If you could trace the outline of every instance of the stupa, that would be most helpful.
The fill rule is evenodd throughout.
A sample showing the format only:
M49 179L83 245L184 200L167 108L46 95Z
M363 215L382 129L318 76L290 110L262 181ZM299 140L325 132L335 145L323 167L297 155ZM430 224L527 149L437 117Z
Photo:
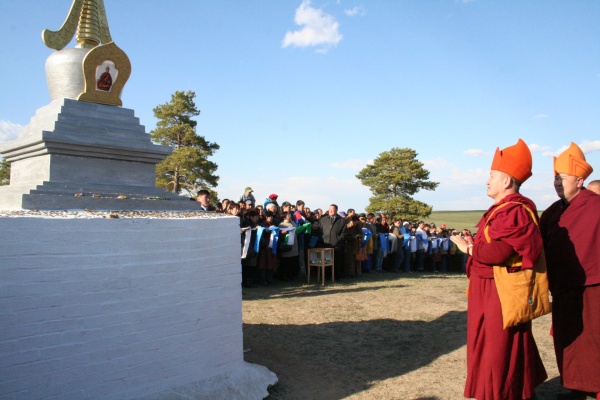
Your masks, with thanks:
M70 12L59 31L43 30L42 37L44 43L56 51L46 60L46 76L51 102L38 110L16 140L0 145L0 154L11 163L10 185L0 188L0 210L36 209L41 210L90 209L95 210L199 210L197 204L184 197L155 187L155 167L170 154L171 148L154 144L131 109L122 108L121 93L131 73L131 65L127 56L114 42L111 37L103 1L93 0L74 0ZM75 48L65 48L76 34Z
M44 42L57 51L48 58L46 70L52 102L39 110L18 138L2 148L2 155L11 162L11 185L0 188L0 349L0 398L39 399L223 399L257 400L268 396L267 388L277 382L277 376L265 367L244 361L239 218L220 213L201 211L197 202L155 188L155 165L169 154L170 148L154 145L132 111L121 107L120 93L131 71L128 57L111 41L103 0L74 0L69 15L59 31L43 31ZM77 30L77 47L64 49Z

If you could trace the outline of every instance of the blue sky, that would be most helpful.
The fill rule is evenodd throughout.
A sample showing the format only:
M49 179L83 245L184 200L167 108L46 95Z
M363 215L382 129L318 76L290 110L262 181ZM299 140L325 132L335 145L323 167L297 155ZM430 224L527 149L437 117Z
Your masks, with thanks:
M303 199L309 208L326 208L331 203L363 211L371 194L354 176L370 161L393 147L413 147L434 181L441 182L436 191L421 191L414 197L440 210L487 209L492 201L486 197L486 182L495 147L504 148L523 138L533 152L533 176L521 188L543 210L557 198L553 188L552 158L573 141L582 147L590 164L596 169L587 182L600 177L600 2L589 0L568 1L414 0L410 1L318 0L172 0L104 0L113 41L129 55L133 72L122 94L123 106L134 110L149 133L156 125L152 108L168 101L176 90L193 90L196 94L198 133L222 146L212 159L219 165L218 197L238 198L246 186L252 186L259 201L276 192L280 201ZM14 139L37 110L50 102L43 65L52 51L41 42L42 29L58 30L70 9L71 0L0 0L0 24L3 88L0 100L0 142Z

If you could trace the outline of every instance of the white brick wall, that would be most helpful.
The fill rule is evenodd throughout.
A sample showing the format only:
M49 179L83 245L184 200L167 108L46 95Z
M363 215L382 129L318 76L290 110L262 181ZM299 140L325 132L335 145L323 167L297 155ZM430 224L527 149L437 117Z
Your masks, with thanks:
M67 219L31 218L0 218L0 399L123 399L154 394L174 387L209 378L240 367L243 363L240 275L240 239L237 218L187 219Z

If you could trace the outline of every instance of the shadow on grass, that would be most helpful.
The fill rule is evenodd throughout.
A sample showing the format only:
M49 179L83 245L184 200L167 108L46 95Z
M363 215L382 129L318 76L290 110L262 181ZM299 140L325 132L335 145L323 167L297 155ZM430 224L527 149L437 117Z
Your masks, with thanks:
M277 374L280 383L272 389L270 399L314 399L341 399L368 389L373 382L403 375L424 367L442 355L447 354L465 345L466 335L466 312L451 311L430 322L385 319L353 322L339 322L296 326L258 324L254 325L244 324L244 344L252 350L246 354L246 361L263 365Z
M326 284L322 285L314 280L308 285L305 280L296 280L289 282L278 282L273 285L265 287L258 285L254 287L243 290L243 300L248 301L278 298L312 297L345 293L372 291L391 287L398 288L402 288L408 286L401 283L406 279L437 279L441 280L452 279L465 279L463 274L433 274L425 273L403 274L381 273L383 274L364 274L356 278L346 278L336 281L332 284L327 277ZM380 285L366 286L356 286L360 282L382 283Z
M560 377L555 377L544 382L536 388L536 393L538 400L552 400L556 399L557 394L566 391L562 386L560 382Z
M382 285L366 287L363 286L354 288L349 288L348 285L343 286L339 285L331 285L323 287L322 286L304 285L305 286L283 287L278 290L274 291L273 290L260 292L261 291L252 289L252 293L244 292L244 301L261 300L265 299L286 298L319 297L320 296L335 295L341 293L353 293L370 291L382 289L391 287L388 285L386 286ZM393 285L394 288L400 288L405 287L405 285Z

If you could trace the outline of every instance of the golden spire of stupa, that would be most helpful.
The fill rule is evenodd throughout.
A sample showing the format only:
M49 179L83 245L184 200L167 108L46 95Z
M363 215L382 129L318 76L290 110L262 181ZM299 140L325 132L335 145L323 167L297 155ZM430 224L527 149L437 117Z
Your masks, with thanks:
M70 42L77 31L77 35L76 39L78 48L92 48L102 43L107 43L112 41L109 29L103 0L73 0L71 8L64 23L58 31L52 31L47 29L42 32L42 38L45 44L49 47L56 50L61 50Z
M52 99L66 97L84 101L121 106L120 94L131 72L131 65L127 56L113 41L110 34L106 13L103 0L73 0L69 13L61 28L57 31L43 30L42 39L47 46L58 51L48 58L46 65L46 75ZM77 44L74 49L63 49L66 45L70 43L76 33Z
M99 44L101 40L100 36L98 10L97 2L93 0L84 0L79 21L79 25L77 33L77 42L79 47L94 47Z

